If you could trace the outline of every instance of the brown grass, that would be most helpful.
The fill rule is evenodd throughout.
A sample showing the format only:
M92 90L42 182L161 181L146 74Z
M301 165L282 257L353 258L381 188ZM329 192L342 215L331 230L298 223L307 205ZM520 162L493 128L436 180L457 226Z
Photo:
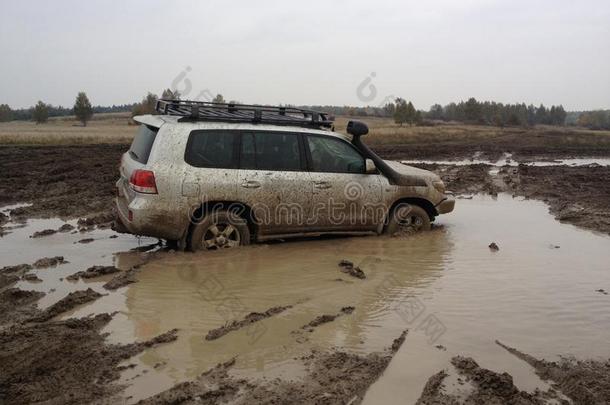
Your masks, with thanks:
M348 121L352 119L362 121L368 124L370 130L365 142L370 145L413 144L436 142L440 143L447 142L458 142L462 141L470 143L487 140L491 138L502 138L523 135L529 137L556 135L558 139L572 143L601 144L610 144L610 131L594 131L583 128L548 126L537 126L533 128L510 127L502 128L490 126L457 124L447 124L432 126L412 126L395 124L392 119L373 117L337 117L335 121L335 127L337 131L344 132Z
M422 144L436 143L441 144L465 143L470 144L481 142L507 141L512 138L524 136L530 140L540 137L540 142L549 142L549 138L559 143L598 145L606 147L610 146L610 131L594 131L578 128L540 126L530 129L515 127L501 129L497 127L454 124L447 124L435 126L399 126L390 119L373 117L357 117L353 118L366 122L370 129L370 134L366 136L366 143L372 146ZM32 122L16 121L0 124L0 144L18 145L51 144L65 145L70 144L129 143L135 134L135 125L130 125L130 113L109 113L95 115L85 128L73 117L52 117L47 123L38 125ZM351 117L336 117L336 131L344 132L347 124Z
M21 121L14 121L6 123L0 123L0 144L18 145L53 144L65 145L70 144L121 143L129 143L133 137L137 127L130 124L130 113L109 113L107 114L96 114L86 127L72 117L51 117L47 123L37 125L33 122Z

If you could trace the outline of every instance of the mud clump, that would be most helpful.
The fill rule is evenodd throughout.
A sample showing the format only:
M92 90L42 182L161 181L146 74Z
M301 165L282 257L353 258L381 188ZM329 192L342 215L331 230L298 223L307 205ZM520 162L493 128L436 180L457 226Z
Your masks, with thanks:
M194 381L180 383L172 388L147 399L138 402L139 405L170 404L175 404L193 402L206 405L214 405L235 399L240 390L248 387L248 382L243 379L236 379L228 375L228 371L235 363L235 358L223 363L221 363L209 370L203 373Z
M110 314L102 314L92 317L39 324L29 324L19 325L0 331L0 361L3 366L0 370L0 403L67 403L74 404L95 402L112 403L120 402L117 396L123 387L113 382L120 377L120 363L148 348L171 340L166 336L162 339L156 338L146 342L138 342L126 345L118 345L106 344L104 335L99 332L111 319ZM170 336L175 336L175 332L171 331Z
M456 405L461 404L456 399L444 394L443 392L444 384L444 380L448 375L445 370L442 370L428 379L420 397L416 403L416 405Z
M539 359L496 341L496 343L518 358L528 363L535 369L536 373L541 379L553 382L552 386L570 398L576 405L595 404L605 404L610 403L610 359L604 361L590 360L579 360L571 358L563 358L558 362L551 362Z
M21 264L20 265L6 266L0 269L0 288L3 288L12 284L16 282L25 276L25 273L33 268L30 264Z
M500 250L499 246L494 242L493 242L488 246L490 250L496 252Z
M36 261L33 265L34 268L44 268L53 267L58 265L67 263L67 261L65 261L63 256L56 256L54 257L50 257L42 258Z
M52 235L58 232L56 231L58 230L50 229L46 229L44 230L35 232L29 237L32 238L40 238L46 236Z
M232 331L238 330L251 324L262 320L278 314L288 309L292 308L292 304L287 306L281 306L273 307L261 313L259 312L252 312L246 316L243 320L237 321L233 321L229 324L216 329L210 330L205 337L206 340L214 340L223 336Z
M139 266L134 266L134 267L116 276L109 281L103 285L103 288L110 290L115 290L129 284L137 282L136 275L138 271Z
M18 323L37 314L38 310L36 304L39 299L45 295L43 292L22 290L17 288L10 288L0 292L0 325L5 326L12 323Z
M58 232L64 233L69 232L75 229L75 227L67 223L65 224L63 224L58 230Z
M41 312L41 314L33 318L31 321L36 322L45 322L55 317L60 314L75 308L80 305L91 302L101 297L103 295L90 288L89 289L72 292L48 308Z
M84 271L80 271L66 277L67 280L75 281L79 279L89 279L115 273L120 272L120 270L113 266L92 266Z
M351 261L343 259L339 263L340 270L344 273L345 273L353 277L360 279L366 279L366 275L365 274L359 267L355 267L353 263Z
M406 338L408 331L409 330L404 330L398 338L394 339L394 340L390 348L390 349L392 353L396 353L400 348L404 342Z
M542 405L547 403L545 398L554 397L553 393L544 393L537 391L533 394L520 390L514 385L512 377L507 372L499 373L480 367L471 357L456 356L450 361L459 374L466 377L466 381L472 383L472 389L465 398L443 393L444 381L448 374L444 370L434 375L428 380L416 405L456 405L461 404L468 405L491 404L526 405Z
M351 314L356 308L350 306L341 308L339 313L332 315L321 315L317 317L301 328L306 330L313 331L313 327L314 328L323 324L328 323L333 321L342 315Z
M28 273L23 276L22 279L31 282L42 282L42 281L36 274L32 273Z

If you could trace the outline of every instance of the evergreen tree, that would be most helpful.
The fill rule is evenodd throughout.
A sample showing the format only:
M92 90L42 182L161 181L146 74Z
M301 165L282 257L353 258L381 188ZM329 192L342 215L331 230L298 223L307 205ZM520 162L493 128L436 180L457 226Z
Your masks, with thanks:
M403 125L403 123L408 121L408 109L407 104L405 100L401 98L397 98L395 102L395 107L393 116L395 122L401 126Z
M46 123L48 119L49 113L49 106L41 101L38 101L38 102L35 107L32 108L32 116L34 120L37 124Z
M76 117L85 127L88 121L92 118L93 114L93 110L90 102L85 92L79 92L76 98L75 103L73 109Z
M0 104L0 122L5 122L12 121L13 119L13 112L9 106L10 105L4 104Z

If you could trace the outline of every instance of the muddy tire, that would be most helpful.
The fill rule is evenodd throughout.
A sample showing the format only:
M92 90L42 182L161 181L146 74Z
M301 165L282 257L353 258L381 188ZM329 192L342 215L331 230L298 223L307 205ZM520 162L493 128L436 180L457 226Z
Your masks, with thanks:
M206 250L215 250L246 245L250 244L250 232L246 220L234 213L227 211L221 211L209 214L204 217L202 221L195 225L190 238L189 247L191 251Z
M422 207L415 205L404 203L396 206L390 215L390 219L386 228L387 235L406 234L411 234L430 230L431 226L431 222L428 214Z

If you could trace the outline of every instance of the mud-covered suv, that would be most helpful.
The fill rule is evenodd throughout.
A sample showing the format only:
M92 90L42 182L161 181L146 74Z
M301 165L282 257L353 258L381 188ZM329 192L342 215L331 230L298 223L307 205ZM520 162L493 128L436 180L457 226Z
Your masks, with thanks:
M117 230L176 241L179 247L195 250L231 247L269 239L327 234L376 234L429 229L436 216L454 210L454 200L445 194L445 186L438 176L430 172L379 158L360 139L369 131L366 125L357 121L349 121L346 135L334 131L333 120L326 113L293 108L210 103L179 100L158 100L156 108L158 115L144 115L133 118L141 125L128 152L123 155L120 166L120 178L116 184Z

